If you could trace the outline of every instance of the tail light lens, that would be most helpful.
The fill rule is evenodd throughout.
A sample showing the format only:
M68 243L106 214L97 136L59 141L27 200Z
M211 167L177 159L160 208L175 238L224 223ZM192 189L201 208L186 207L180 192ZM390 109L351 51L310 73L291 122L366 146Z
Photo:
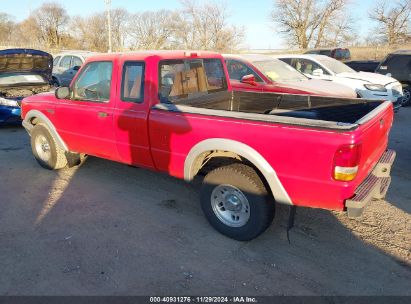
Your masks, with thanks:
M358 167L360 159L361 151L361 145L355 144L353 145L345 145L340 147L336 152L334 157L333 174L333 178L338 181L352 181L356 176L358 172Z

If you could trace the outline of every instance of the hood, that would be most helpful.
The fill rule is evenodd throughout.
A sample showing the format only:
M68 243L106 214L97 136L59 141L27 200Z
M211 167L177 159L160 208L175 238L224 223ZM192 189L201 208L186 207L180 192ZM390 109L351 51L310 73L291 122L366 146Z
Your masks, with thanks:
M330 81L311 79L312 80L289 82L285 83L281 83L281 86L299 90L305 91L312 94L323 96L329 96L345 98L357 98L357 93L352 89L347 86L335 83Z
M6 73L39 74L45 79L49 81L51 80L52 69L53 65L53 58L51 54L42 51L30 49L7 49L0 51L0 73Z
M350 79L358 80L364 82L362 83L367 83L378 84L386 86L388 84L395 82L397 82L397 80L391 77L375 73L365 72L354 72L352 73L346 72L337 74L337 77L340 77Z

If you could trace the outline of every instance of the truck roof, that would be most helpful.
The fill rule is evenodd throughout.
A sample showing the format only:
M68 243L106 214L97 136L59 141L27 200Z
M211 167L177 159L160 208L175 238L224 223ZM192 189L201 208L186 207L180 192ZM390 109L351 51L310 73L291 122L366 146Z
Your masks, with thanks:
M216 52L204 51L182 50L149 50L145 51L118 52L112 53L100 54L93 56L87 59L94 61L122 57L138 59L143 59L149 57L156 56L162 59L172 59L176 58L177 59L202 57L221 58L220 54Z

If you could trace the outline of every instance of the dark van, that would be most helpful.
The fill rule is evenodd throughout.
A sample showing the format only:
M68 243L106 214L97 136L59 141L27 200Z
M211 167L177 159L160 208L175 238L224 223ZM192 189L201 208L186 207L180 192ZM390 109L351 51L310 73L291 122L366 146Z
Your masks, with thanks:
M392 77L398 80L402 84L403 90L404 95L402 105L405 106L411 106L411 50L403 50L401 51L397 51L390 54L384 59L376 69L376 73L387 75Z
M328 48L324 49L316 49L310 50L305 52L305 54L315 54L324 55L333 58L337 60L344 61L351 60L351 54L349 49L347 48Z

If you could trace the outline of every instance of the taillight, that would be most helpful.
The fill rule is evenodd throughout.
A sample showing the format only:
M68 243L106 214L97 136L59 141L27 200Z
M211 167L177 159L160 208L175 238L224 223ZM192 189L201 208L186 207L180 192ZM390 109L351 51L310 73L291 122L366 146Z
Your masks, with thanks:
M340 181L352 181L356 176L358 172L358 167L360 159L361 149L361 145L354 144L352 145L346 145L339 147L335 154L334 158L333 173L333 179Z

